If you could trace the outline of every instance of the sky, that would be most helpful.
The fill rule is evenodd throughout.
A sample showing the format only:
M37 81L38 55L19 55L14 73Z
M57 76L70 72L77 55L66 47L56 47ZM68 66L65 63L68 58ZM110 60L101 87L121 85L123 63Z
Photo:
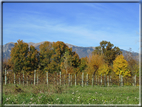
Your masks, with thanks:
M37 43L45 41L55 42L58 41L63 41L64 43L68 43L73 45L85 47L90 47L90 46L94 47L99 46L100 42L104 40L110 42L121 49L128 50L131 48L133 52L139 52L139 40L140 42L139 35L139 3L3 3L3 44L10 42L17 42L19 39L25 42L32 42Z

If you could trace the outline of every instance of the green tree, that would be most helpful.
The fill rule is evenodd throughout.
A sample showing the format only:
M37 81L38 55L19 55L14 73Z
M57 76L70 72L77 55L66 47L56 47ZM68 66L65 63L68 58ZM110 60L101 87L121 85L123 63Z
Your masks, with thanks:
M114 48L114 45L109 42L105 41L101 41L103 42L100 42L100 46L94 48L96 49L91 53L94 54L98 54L99 55L103 54L104 56L105 62L108 63L109 66L113 64L113 62L117 56L121 54L122 53L119 48L115 46Z
M119 75L127 76L131 76L131 73L128 68L128 62L125 60L123 55L122 54L118 56L117 56L115 60L113 62L113 70L117 75L121 74Z
M87 57L83 57L79 60L81 60L79 67L80 71L82 72L86 70L87 64Z

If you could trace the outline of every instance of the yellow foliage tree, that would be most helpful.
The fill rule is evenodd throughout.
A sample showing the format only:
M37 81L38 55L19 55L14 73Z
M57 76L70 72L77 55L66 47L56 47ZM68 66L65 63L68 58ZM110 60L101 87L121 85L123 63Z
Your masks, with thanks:
M98 74L98 71L100 67L104 64L103 56L97 54L93 55L95 54L91 55L90 55L87 61L87 69L86 70L88 74L94 74L92 75Z
M113 62L113 70L117 75L121 74L119 75L127 76L131 76L131 73L128 68L128 62L125 60L123 55L122 54L118 56L117 56L115 60Z
M110 70L110 69L108 65L108 64L105 63L103 64L99 67L98 72L99 75L103 74L108 75Z

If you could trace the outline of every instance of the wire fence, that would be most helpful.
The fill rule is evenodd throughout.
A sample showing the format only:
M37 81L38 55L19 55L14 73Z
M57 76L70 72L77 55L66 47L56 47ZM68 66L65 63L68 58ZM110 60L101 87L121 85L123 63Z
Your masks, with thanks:
M36 85L40 84L44 84L48 86L49 84L58 85L62 85L75 86L79 85L83 87L86 86L90 85L95 86L93 85L104 86L127 86L125 85L138 86L139 84L139 77L135 76L127 77L123 77L122 75L116 76L118 75L93 75L80 72L76 74L71 74L69 73L67 74L59 72L51 73L46 72L44 73L40 71L36 71L36 70L32 73L27 75L26 73L15 73L11 70L12 71L8 70L8 72L5 68L5 71L3 73L3 84L20 84L27 85L32 84Z

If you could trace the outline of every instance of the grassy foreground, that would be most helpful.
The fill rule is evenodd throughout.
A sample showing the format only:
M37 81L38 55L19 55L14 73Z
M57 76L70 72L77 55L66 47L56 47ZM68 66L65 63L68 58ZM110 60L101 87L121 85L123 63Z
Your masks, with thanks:
M22 89L20 90L16 90L17 88L13 84L4 86L3 87L3 104L139 104L139 87L137 86L128 86L120 87L116 86L111 87L107 87L93 86L95 87L89 86L84 87L78 86L74 86L70 87L66 86L57 86L49 85L48 87L44 84L45 85L40 85L36 86L32 85L27 86L19 85L17 86Z

